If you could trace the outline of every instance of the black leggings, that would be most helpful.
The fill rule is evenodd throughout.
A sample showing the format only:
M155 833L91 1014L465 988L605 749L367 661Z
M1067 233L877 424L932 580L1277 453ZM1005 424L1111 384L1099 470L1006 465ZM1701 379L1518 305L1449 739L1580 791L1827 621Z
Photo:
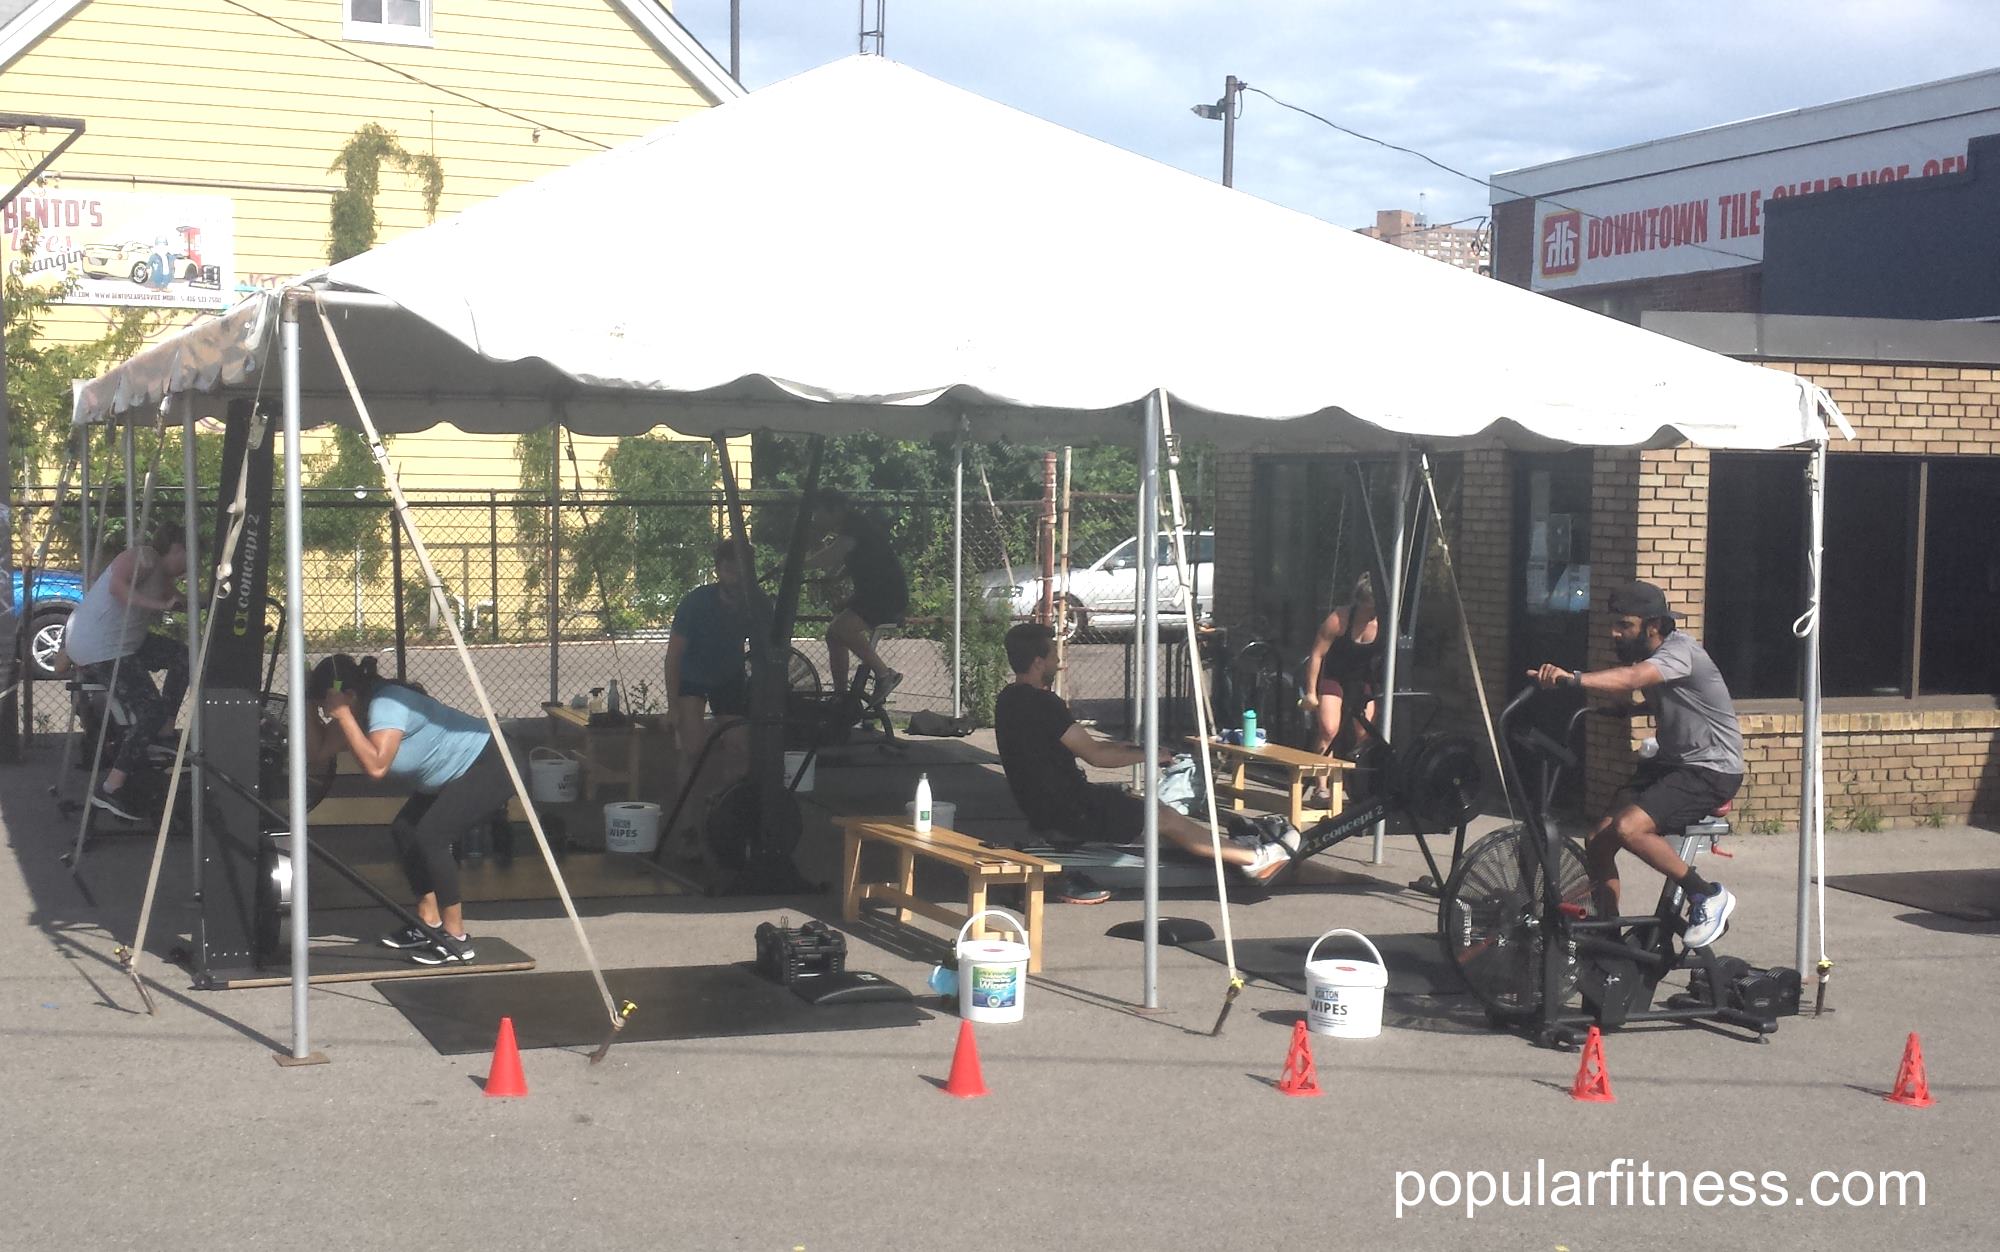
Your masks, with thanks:
M491 819L513 793L499 747L491 741L468 769L438 792L412 794L390 826L411 888L418 898L435 892L440 910L461 904L459 874L451 845L479 823Z

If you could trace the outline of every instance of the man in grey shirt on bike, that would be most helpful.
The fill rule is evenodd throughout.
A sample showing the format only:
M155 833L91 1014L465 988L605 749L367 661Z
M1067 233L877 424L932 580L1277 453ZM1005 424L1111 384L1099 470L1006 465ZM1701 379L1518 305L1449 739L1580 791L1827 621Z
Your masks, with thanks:
M1617 915L1619 884L1616 856L1623 848L1682 887L1689 905L1684 941L1690 949L1708 946L1721 936L1736 902L1727 888L1704 881L1662 837L1716 812L1736 794L1744 770L1740 728L1726 684L1703 647L1675 627L1675 618L1658 586L1640 581L1614 591L1609 598L1614 646L1621 666L1597 671L1572 672L1548 663L1528 672L1544 687L1569 686L1636 699L1636 712L1655 718L1658 753L1640 761L1633 778L1617 794L1610 812L1595 825L1587 844L1587 863L1598 907L1607 915Z

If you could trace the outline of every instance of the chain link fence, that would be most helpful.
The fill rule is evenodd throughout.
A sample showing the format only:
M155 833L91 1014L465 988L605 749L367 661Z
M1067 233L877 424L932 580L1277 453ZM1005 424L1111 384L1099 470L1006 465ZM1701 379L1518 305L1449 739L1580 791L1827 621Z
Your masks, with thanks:
M728 526L721 492L637 500L599 492L564 492L558 498L492 489L478 492L408 492L412 516L445 590L442 604L429 594L416 553L381 491L307 491L303 516L305 637L310 656L339 651L376 656L384 673L402 675L457 708L476 704L445 620L455 620L472 650L486 692L502 717L535 717L546 699L566 700L618 679L634 712L664 710L663 664L674 611L684 594L711 578L712 547ZM1062 571L1063 505L1059 499L987 501L967 491L961 550L954 544L954 502L950 493L849 494L887 520L911 584L908 617L877 643L887 663L907 675L891 703L895 712L954 711L953 637L962 638L955 707L985 725L998 690L1011 678L1001 640L1013 622L1039 619L1060 626L1067 654L1061 686L1080 716L1112 729L1127 729L1136 689L1137 498L1118 494L1077 494L1067 502L1069 575ZM1183 615L1191 601L1204 621L1212 613L1213 546L1204 509L1197 507L1188 532L1194 588L1182 587L1164 536L1159 575L1166 695L1185 698ZM69 497L51 531L56 502L47 497L22 502L19 532L26 558L47 539L46 577L85 568L77 497ZM742 499L766 584L775 587L797 520L793 493L745 492ZM846 597L843 582L832 578L803 583L793 644L829 682L823 628ZM127 543L121 488L100 494L90 527L98 570ZM31 650L50 660L72 600L51 592L30 613ZM69 724L66 697L54 683L41 683L35 701L35 730L60 733ZM182 525L181 492L162 488L152 504L153 527ZM284 570L271 562L267 623L274 633L282 622ZM196 508L205 543L214 541L215 498L204 494ZM284 527L280 500L272 524L274 552ZM955 555L964 598L955 596ZM175 617L162 630L184 630Z

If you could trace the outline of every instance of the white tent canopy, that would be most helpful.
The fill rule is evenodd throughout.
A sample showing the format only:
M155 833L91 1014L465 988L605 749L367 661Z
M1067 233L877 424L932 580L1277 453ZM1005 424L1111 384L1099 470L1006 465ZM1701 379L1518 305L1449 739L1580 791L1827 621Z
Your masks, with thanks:
M311 284L378 294L399 307L349 312L340 328L378 423L392 433L448 422L468 431L511 432L546 424L555 396L578 432L627 435L665 424L694 435L753 428L916 436L957 431L960 414L1014 439L1133 437L1139 400L1164 387L1187 436L1212 436L1223 418L1258 419L1252 438L1278 446L1392 447L1405 435L1432 441L1777 448L1821 439L1826 397L1797 378L1741 363L1378 243L998 105L878 57L854 57L807 73L588 159L310 277ZM274 333L273 297L262 296L156 347L84 389L78 416L86 421L157 402L163 390L244 385ZM352 420L343 389L308 317L301 384L308 422Z
M1385 245L1024 115L877 57L839 61L689 118L299 281L324 293L373 420L390 434L447 422L469 432L514 433L560 421L581 433L617 436L668 426L688 434L873 432L906 437L959 433L1028 442L1124 439L1157 451L1160 393L1170 397L1178 434L1244 448L1695 445L1732 449L1821 448L1837 411L1821 389ZM300 311L295 356L279 368L280 298L265 294L159 344L77 391L76 421L105 422L182 394L188 417L217 414L231 395L286 396L286 426L357 420L315 316ZM304 1051L304 947L295 952L295 1048ZM292 682L303 685L298 604L289 612ZM297 458L286 457L288 497L297 503ZM299 537L287 534L287 569L298 572Z

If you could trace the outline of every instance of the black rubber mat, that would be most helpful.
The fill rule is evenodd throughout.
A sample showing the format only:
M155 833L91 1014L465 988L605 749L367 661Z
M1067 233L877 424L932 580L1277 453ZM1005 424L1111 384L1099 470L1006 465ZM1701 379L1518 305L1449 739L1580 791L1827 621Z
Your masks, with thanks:
M931 1017L908 1001L815 1007L778 984L763 978L748 964L606 970L606 981L614 997L638 1005L618 1041L633 1042L861 1030L915 1025ZM376 987L442 1055L490 1052L501 1017L511 1017L521 1048L594 1047L605 1037L608 1023L603 1004L587 971L510 974L426 982L382 982Z
M1369 936L1389 969L1389 994L1426 996L1466 992L1463 981L1443 957L1435 932ZM1304 963L1317 935L1292 938L1236 938L1235 950L1238 969L1242 974L1305 994ZM1348 936L1336 936L1320 946L1316 959L1348 955L1367 958L1367 949ZM1185 943L1181 949L1220 963L1225 962L1221 939Z
M2000 921L2000 869L1955 869L1830 876L1824 882L1829 887L1975 923Z

